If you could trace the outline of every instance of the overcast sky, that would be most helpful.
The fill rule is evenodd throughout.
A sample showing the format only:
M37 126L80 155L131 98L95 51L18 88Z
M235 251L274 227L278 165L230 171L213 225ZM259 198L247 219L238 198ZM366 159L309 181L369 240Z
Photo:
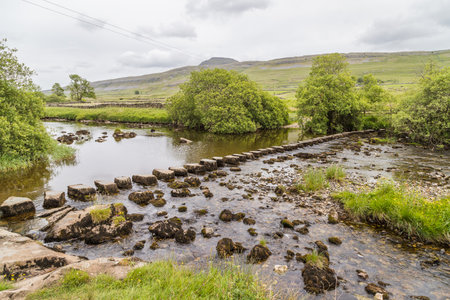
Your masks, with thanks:
M73 17L63 16L20 0L0 0L0 38L8 38L8 46L17 48L19 58L38 73L34 81L44 89L49 89L54 82L68 84L68 74L76 73L91 81L158 72L185 65L195 65L213 56L230 57L239 60L265 60L283 57L335 52L395 51L414 50L435 50L450 49L450 0L313 0L126 0L122 1L100 0L48 0L75 11L65 10L44 0L27 0ZM90 19L84 15L96 18L101 21ZM122 35L107 30L120 31ZM153 40L143 40L143 35ZM127 33L116 27L127 29ZM80 20L96 24L91 25Z

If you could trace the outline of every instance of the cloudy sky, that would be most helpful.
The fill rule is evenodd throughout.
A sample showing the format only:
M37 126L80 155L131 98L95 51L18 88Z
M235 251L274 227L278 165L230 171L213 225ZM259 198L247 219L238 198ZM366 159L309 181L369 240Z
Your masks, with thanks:
M17 48L19 58L38 73L34 81L44 89L49 89L54 82L68 83L68 74L76 73L92 81L126 76L148 74L186 65L195 65L213 56L230 57L239 60L260 60L320 53L341 52L432 50L450 49L450 0L311 0L132 0L122 1L100 0L0 0L0 38L8 38L8 46Z

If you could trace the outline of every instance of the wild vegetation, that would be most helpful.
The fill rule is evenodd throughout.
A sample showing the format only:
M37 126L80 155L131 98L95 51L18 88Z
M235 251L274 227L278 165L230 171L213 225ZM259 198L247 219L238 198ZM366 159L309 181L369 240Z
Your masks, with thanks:
M85 271L72 270L66 274L60 284L37 292L29 296L28 299L156 299L269 299L269 293L264 289L253 275L240 269L233 265L222 267L210 266L207 270L197 271L170 261L156 261L144 266L131 270L124 280L117 280L107 275L100 275L96 277L90 277Z
M309 168L303 175L303 182L298 185L297 188L306 192L316 191L326 187L327 183L327 181L323 170L321 169L313 168Z
M49 154L54 153L58 155L69 152L73 155L73 151L59 150L61 148L66 146L55 145L47 133L41 121L44 108L42 98L37 86L34 85L31 79L32 71L23 64L19 62L15 54L16 50L8 48L5 44L5 40L0 41L0 171L14 170L30 166L34 161L48 158Z
M96 99L96 95L94 89L88 81L80 76L76 74L70 74L69 77L71 81L68 87L72 99L76 101L82 101L84 97L92 98Z
M161 123L169 124L171 120L167 111L163 109L149 108L110 107L90 109L77 108L55 107L46 107L43 115L47 118L59 118L76 121L79 120L108 121L124 122Z
M253 132L257 129L271 129L280 127L288 123L288 114L286 106L277 98L263 91L246 76L233 71L229 71L222 69L206 70L191 73L190 80L180 86L180 92L169 99L168 111L174 122L187 127L204 130L215 133L238 133Z
M395 186L391 183L383 183L375 190L368 192L355 193L349 192L342 192L334 195L354 217L372 222L385 224L394 229L397 229L410 236L417 236L426 241L448 243L450 242L450 197L446 197L433 201L431 201L411 192L407 192L403 189Z

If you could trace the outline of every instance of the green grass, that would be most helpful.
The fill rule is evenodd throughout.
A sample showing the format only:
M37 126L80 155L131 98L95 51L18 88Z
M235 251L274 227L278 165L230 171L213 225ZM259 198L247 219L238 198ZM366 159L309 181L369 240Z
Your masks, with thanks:
M328 180L341 181L346 177L346 174L344 170L341 166L337 165L330 165L325 171L326 177Z
M100 223L110 218L112 213L111 208L95 208L89 211L89 212L92 218L92 221L96 224Z
M356 194L348 191L335 194L334 198L342 202L344 206L354 217L372 222L385 224L390 227L401 231L409 236L416 236L426 241L446 243L450 243L450 197L448 196L438 200L430 201L414 193L404 191L403 189L395 187L392 183L384 183L371 192Z
M327 182L323 170L321 169L309 168L303 175L303 183L299 184L297 188L306 192L316 191L322 189L327 186Z
M0 173L9 172L14 172L31 168L37 163L43 161L48 161L58 163L69 160L74 159L76 150L73 148L66 145L59 144L56 140L50 139L49 141L50 145L49 146L48 155L39 158L34 160L25 159L21 157L17 157L13 156L5 155L0 156Z
M261 239L259 243L260 245L266 247L267 243L268 242L264 239Z
M167 110L154 108L141 108L119 107L110 107L90 109L63 107L45 107L45 117L65 119L75 121L82 120L105 121L125 122L136 123L170 123L171 121L169 116Z
M157 261L130 271L124 280L117 280L107 275L101 275L91 278L84 272L72 270L65 276L60 284L42 290L30 295L27 299L105 299L193 299L270 299L271 297L251 273L242 271L232 264L225 267L217 267L211 266L205 271L196 271L188 267L180 265L171 261Z
M317 252L317 250L313 250L312 253L306 255L305 258L305 263L312 265L318 268L322 269L328 265L328 261L326 257L323 255Z
M0 291L11 289L13 287L12 284L6 281L0 280Z

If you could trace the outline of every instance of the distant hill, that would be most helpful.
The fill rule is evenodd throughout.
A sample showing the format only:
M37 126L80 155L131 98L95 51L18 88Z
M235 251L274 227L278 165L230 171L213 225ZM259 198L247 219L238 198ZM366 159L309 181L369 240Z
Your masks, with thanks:
M246 61L240 62L231 58L214 57L203 62L198 66L188 66L174 69L164 72L151 74L98 81L92 83L96 90L99 101L120 100L146 100L153 99L161 101L176 93L180 84L186 81L189 77L190 72L204 68L214 68L218 67L233 70L247 74L249 78L260 84L262 88L284 99L291 100L295 98L295 92L300 82L307 77L313 58L318 55L281 58L265 61ZM432 60L442 66L450 66L450 50L442 50L440 51L404 52L388 53L381 52L353 53L344 54L350 64L350 70L354 76L359 77L368 73L374 74L378 79L382 80L386 88L394 92L401 92L412 87L417 83L417 79L426 63ZM134 94L137 89L139 95Z

